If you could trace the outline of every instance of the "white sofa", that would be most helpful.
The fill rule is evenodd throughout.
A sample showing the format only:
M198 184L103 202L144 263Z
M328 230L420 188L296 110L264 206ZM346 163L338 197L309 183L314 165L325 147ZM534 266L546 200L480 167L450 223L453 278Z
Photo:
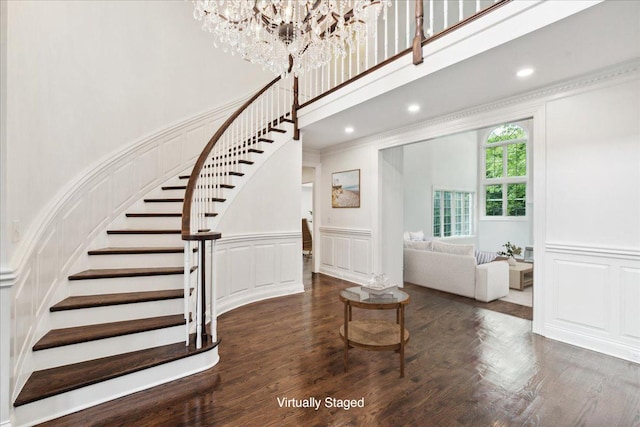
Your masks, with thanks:
M509 292L509 270L507 261L495 261L477 265L473 245L452 245L436 241L422 242L412 242L405 240L404 257L404 281L415 284L487 302L507 296Z

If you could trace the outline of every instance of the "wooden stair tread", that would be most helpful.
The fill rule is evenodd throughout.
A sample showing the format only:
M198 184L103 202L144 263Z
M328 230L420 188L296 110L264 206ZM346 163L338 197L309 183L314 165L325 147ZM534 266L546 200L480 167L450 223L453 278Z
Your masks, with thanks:
M104 269L90 269L72 275L67 278L70 280L84 280L110 278L131 277L165 275L184 274L184 267L180 266L181 267L164 267L142 268L126 268ZM192 267L191 269L192 273L196 267Z
M176 299L184 297L184 289L173 289L169 290L108 294L80 296L68 297L49 308L51 312L97 307L109 306L125 304Z
M183 213L162 213L146 212L142 212L140 213L126 213L126 217L181 217Z
M219 344L210 340L202 345L201 349L195 349L195 338L192 334L189 347L182 342L121 354L33 372L14 403L14 407L16 407L49 397L129 374L211 350Z
M145 198L144 201L146 203L180 203L184 202L184 198Z
M34 345L33 350L35 351L92 341L137 333L177 326L185 324L184 314L178 314L174 315L164 316L157 317L89 325L51 330L46 334Z
M161 186L162 190L186 190L186 186L176 185L174 186Z
M176 229L114 229L110 230L107 230L107 234L180 234L182 230Z
M184 246L177 246L175 247L107 247L88 251L88 255L112 255L135 254L154 254L177 253L184 253Z
M286 130L272 127L270 127L269 130L269 132L284 133L286 133Z

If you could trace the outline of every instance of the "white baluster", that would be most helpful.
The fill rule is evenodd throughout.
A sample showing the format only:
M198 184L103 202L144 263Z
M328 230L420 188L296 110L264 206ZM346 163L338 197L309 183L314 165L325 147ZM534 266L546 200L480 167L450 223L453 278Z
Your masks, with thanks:
M481 4L480 5L480 0L476 0L476 13L480 12Z
M198 263L198 269L196 272L197 277L196 298L196 348L199 349L202 347L202 313L201 309L202 293L201 291L202 281L201 269L205 267ZM201 243L198 248L198 254L197 259L201 258L200 251L205 250Z
M190 241L184 241L184 255L183 259L184 265L184 270L183 274L184 278L183 283L183 294L184 304L183 304L185 323L185 345L189 346L189 307L190 285Z
M399 51L399 27L398 6L398 1L394 2L394 21L395 41L395 45L394 54L397 54Z
M430 27L428 31L429 35L429 36L433 36L435 31L434 14L434 0L429 0L429 15Z
M411 19L410 6L412 2L407 0L406 5L406 26L405 24L406 32L406 41L405 46L407 47L411 47L412 45L412 39L410 35L411 23ZM422 1L420 0L413 0L416 1Z
M211 299L210 309L211 311L210 315L211 317L211 339L214 344L217 340L217 274L216 255L215 250L216 240L211 240L211 268L210 272L211 282L211 293L210 291Z
M388 46L389 42L388 37L388 20L387 11L385 7L384 12L383 18L384 24L384 56L383 60L385 60L389 57L388 52Z
M444 11L443 18L444 16L443 26L443 30L446 30L448 27L448 0L444 0Z
M459 0L459 20L458 22L462 21L464 18L464 11L463 0Z

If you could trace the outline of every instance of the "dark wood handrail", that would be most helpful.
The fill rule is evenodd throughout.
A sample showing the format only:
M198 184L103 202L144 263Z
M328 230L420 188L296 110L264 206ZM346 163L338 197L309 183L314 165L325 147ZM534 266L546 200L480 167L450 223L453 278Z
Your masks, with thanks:
M213 148L220 138L239 116L245 110L258 98L282 78L279 76L265 86L248 100L231 115L216 132L202 151L194 166L189 179L185 193L182 214L182 219L181 234L183 240L194 240L188 236L192 234L190 229L191 215L191 211L193 196L198 179L203 168Z

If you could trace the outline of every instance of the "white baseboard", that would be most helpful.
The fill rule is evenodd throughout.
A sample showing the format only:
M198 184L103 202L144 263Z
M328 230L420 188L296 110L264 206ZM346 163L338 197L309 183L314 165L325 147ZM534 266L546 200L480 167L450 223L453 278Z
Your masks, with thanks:
M583 334L562 328L555 325L546 324L544 328L544 336L567 344L573 345L612 356L632 362L640 364L640 349L633 346L596 337Z

